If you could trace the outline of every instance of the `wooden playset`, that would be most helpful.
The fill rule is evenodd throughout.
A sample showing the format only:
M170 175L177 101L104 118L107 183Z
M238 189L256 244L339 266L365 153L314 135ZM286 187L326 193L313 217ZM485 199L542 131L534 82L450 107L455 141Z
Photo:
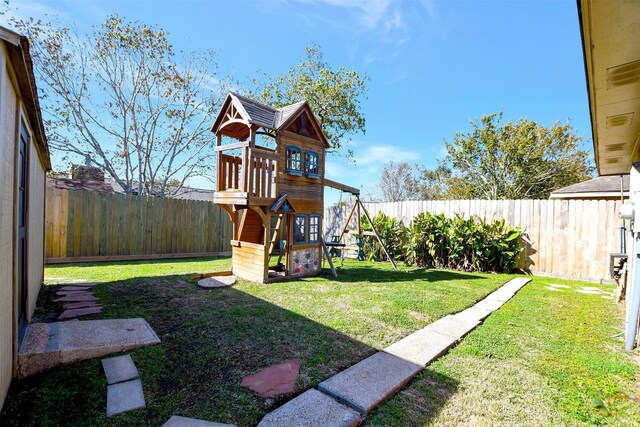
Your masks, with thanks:
M306 101L276 109L231 92L226 98L211 130L216 134L217 180L214 202L227 212L233 224L232 255L232 270L234 275L245 279L263 283L313 275L321 273L323 254L328 255L322 234L322 224L324 212L324 185L356 195L356 204L360 207L358 189L325 179L325 155L329 145L316 118ZM275 149L256 145L258 135L274 140ZM223 144L223 137L228 137L232 142Z

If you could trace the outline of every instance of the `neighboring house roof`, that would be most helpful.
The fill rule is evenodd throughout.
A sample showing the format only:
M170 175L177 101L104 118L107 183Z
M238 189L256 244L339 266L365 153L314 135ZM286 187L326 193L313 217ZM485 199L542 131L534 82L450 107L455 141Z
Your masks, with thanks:
M52 188L68 190L77 190L112 193L124 194L124 190L119 184L114 181L101 181L81 180L66 178L55 178L47 177L47 187ZM213 201L215 190L200 189L187 187L183 187L178 190L176 194L167 197L189 200ZM166 192L173 192L173 188L169 187Z
M99 192L116 193L116 192L110 182L99 181L75 180L68 178L55 178L47 177L47 187L52 188L68 190L79 190Z
M629 175L616 175L612 176L603 176L587 181L561 188L551 193L550 199L561 199L614 198L619 198L621 191L621 178L622 180L622 190L625 198L629 196Z
M0 26L0 40L4 40L8 55L15 72L21 98L25 105L26 113L32 129L35 139L35 144L42 164L46 171L51 170L50 152L45 133L42 119L33 67L29 49L29 43L27 38L4 27Z
M307 110L307 115L316 123L321 139L325 146L329 147L328 141L321 131L320 126L310 107L306 101L299 102L276 109L264 104L233 92L230 92L225 100L219 113L211 129L215 134L223 126L230 103L234 106L241 119L234 119L235 123L241 122L248 126L255 125L270 130L279 131L288 126L293 118L299 115L303 110ZM246 128L236 135L241 138L247 136Z

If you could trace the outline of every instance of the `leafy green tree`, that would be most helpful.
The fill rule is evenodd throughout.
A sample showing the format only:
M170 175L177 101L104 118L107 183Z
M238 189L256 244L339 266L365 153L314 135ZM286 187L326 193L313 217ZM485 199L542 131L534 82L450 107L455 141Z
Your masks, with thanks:
M310 105L324 132L334 152L339 150L349 143L352 135L360 132L365 133L365 119L361 111L361 103L365 99L367 75L362 76L356 71L344 67L334 70L324 59L320 46L312 45L305 48L306 56L304 60L281 75L271 78L263 74L260 78L254 79L254 88L249 95L269 105L279 107L306 100ZM347 156L352 158L353 152L347 148Z
M480 120L472 121L473 129L470 133L457 132L452 142L446 142L446 157L435 170L423 170L421 194L442 199L545 199L556 189L590 179L594 170L589 153L580 148L581 138L576 135L570 123L562 124L556 122L550 128L524 118L501 125L502 112L485 116Z
M217 66L212 52L194 52L178 57L164 30L138 22L127 22L115 15L109 17L89 34L77 34L56 22L44 22L32 19L14 22L18 30L30 38L35 69L42 95L42 105L49 144L57 152L66 154L62 161L84 161L102 169L127 192L164 196L176 193L190 177L207 175L214 161L210 146L213 136L209 129L224 94L224 79L216 78Z

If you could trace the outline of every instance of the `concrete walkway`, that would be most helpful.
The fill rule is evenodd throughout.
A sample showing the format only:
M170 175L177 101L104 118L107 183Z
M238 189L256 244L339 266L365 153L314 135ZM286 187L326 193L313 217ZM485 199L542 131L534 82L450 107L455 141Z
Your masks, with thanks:
M301 426L346 427L359 425L373 409L389 398L406 384L427 365L445 353L476 327L494 311L498 309L532 279L516 277L473 306L456 314L446 316L328 379L318 385L318 390L310 389L264 417L259 426L264 427Z

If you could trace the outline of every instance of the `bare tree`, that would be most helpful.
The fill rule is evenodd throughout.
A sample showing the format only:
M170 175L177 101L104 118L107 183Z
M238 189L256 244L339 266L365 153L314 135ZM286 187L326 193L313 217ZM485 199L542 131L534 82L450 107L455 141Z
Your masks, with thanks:
M195 176L213 177L213 154L209 146L213 137L209 127L226 91L224 87L228 79L217 79L218 68L213 52L193 52L178 59L165 31L139 22L126 22L114 14L90 34L82 35L56 23L30 20L15 22L16 27L30 38L35 69L43 97L42 103L48 139L52 148L65 153L64 161L83 159L101 168L127 192L165 196L178 192L188 179Z
M392 202L415 199L419 195L418 182L415 169L409 163L403 162L399 163L389 162L384 165L379 182L379 189L382 201L387 201Z

